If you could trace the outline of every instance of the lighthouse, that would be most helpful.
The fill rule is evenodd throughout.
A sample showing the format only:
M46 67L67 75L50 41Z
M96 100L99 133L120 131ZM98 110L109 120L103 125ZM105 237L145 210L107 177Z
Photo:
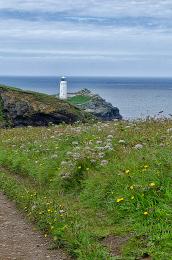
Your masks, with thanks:
M65 77L62 77L60 83L60 93L59 98L64 100L67 99L67 81Z

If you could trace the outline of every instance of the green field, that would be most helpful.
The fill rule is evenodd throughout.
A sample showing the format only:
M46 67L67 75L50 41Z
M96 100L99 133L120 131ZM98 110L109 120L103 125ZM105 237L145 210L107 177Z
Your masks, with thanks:
M172 120L155 120L151 119L146 121L128 122L119 122L52 126L47 128L35 128L31 127L12 129L0 129L0 189L4 191L7 196L16 201L19 208L41 229L45 236L50 236L53 242L52 247L63 247L75 258L85 260L100 259L117 259L132 260L150 256L154 259L172 260ZM113 243L113 251L109 250L109 240Z

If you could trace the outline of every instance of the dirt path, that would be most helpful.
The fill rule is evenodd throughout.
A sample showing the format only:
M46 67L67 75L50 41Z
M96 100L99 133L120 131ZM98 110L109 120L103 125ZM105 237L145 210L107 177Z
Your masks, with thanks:
M27 221L16 209L15 205L11 202L0 192L0 260L42 260L46 259L55 260L53 259L60 260L65 260L69 259L62 251L58 250L47 250L50 244L48 240L43 237L43 235L38 232L33 230L33 226L29 223Z

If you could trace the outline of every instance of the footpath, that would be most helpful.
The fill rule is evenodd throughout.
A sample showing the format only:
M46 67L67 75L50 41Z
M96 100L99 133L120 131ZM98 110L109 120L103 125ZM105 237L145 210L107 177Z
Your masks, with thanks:
M16 208L14 203L8 200L4 194L0 192L0 260L42 260L46 259L55 260L66 260L71 258L66 256L64 252L60 250L50 250L50 243L49 239L45 238L42 234L35 230L34 226L25 219L22 215Z

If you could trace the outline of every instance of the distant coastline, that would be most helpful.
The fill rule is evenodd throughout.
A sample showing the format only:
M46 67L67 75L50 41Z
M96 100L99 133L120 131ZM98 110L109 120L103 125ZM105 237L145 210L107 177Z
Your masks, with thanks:
M132 78L124 77L126 78L118 77L68 77L69 83L69 91L74 92L84 88L88 88L95 93L97 93L113 105L119 107L121 113L124 117L124 119L131 119L149 116L169 116L172 112L172 102L171 104L172 96L172 78ZM0 84L2 84L19 87L26 90L30 90L40 92L51 94L58 94L58 87L60 76L24 76L20 77L18 76L0 76ZM163 113L159 115L159 111L163 111Z

